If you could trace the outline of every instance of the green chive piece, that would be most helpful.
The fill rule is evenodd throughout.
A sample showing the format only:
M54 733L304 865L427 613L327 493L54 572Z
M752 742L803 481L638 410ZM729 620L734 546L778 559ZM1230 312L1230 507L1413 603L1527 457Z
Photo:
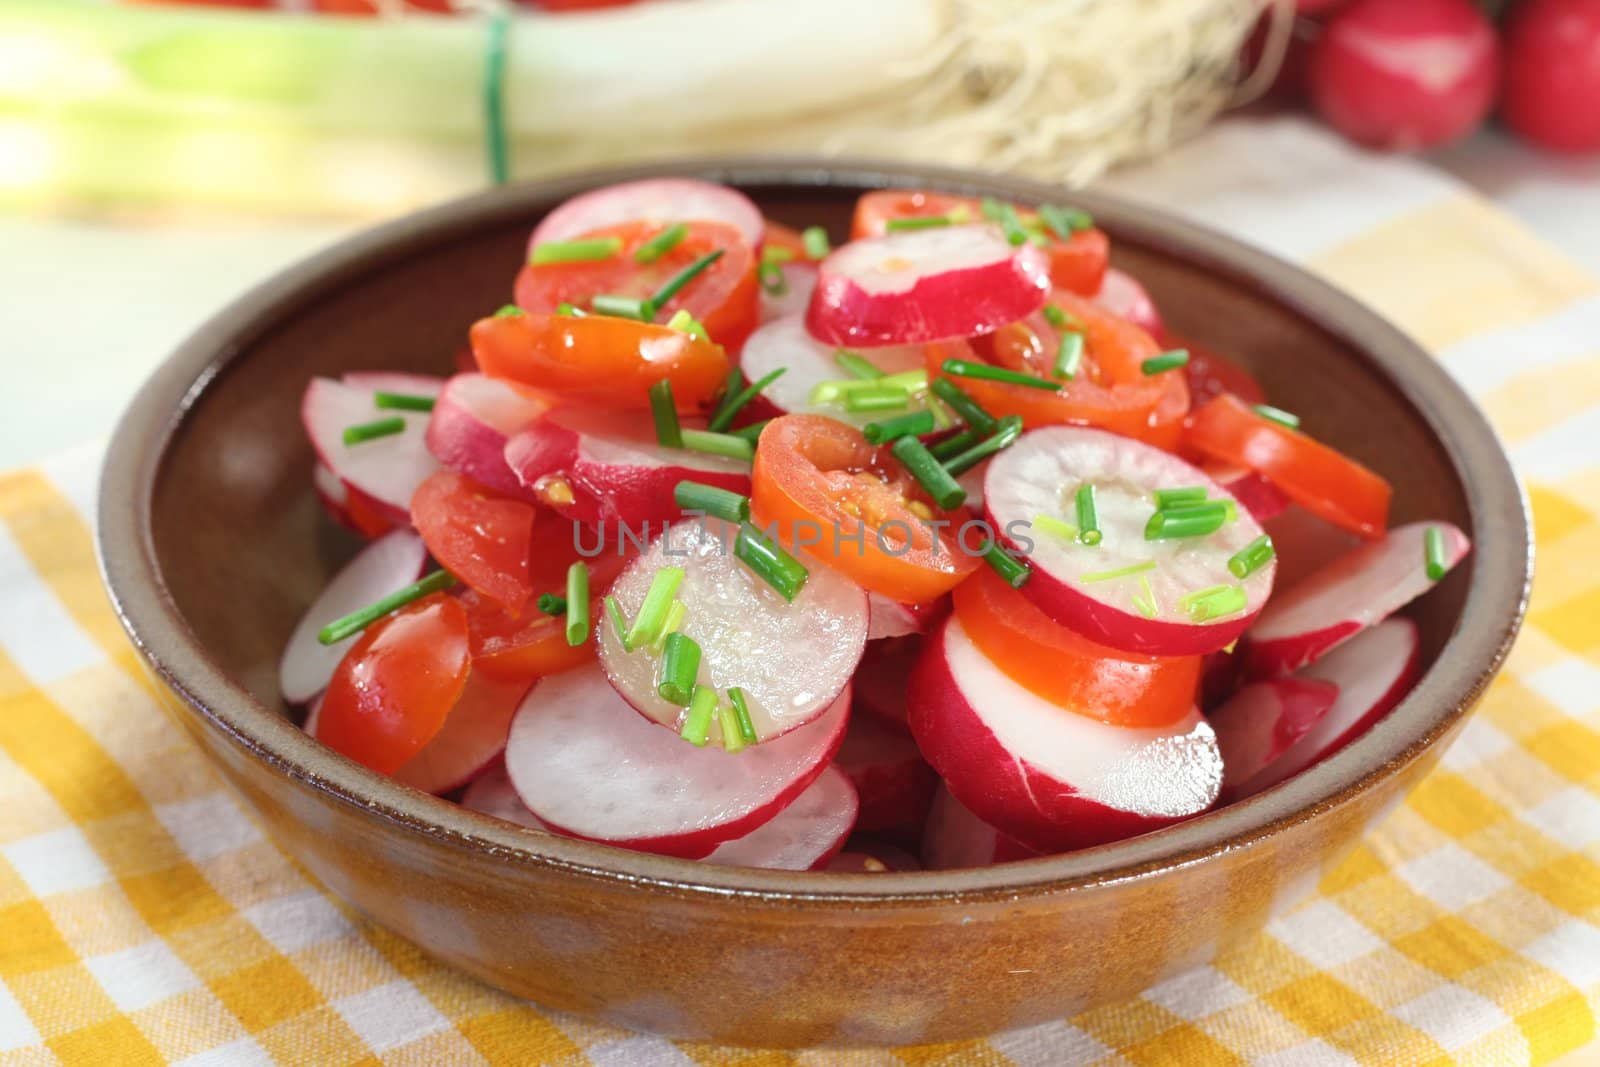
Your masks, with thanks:
M853 391L886 388L900 389L908 392L917 392L927 387L927 372L923 370L913 370L871 379L843 379L827 380L817 383L807 396L808 404L815 406L842 403L847 395Z
M494 312L493 317L498 318L516 317L525 313L522 308L514 304L504 305Z
M663 448L684 448L683 434L677 413L670 380L664 378L650 385L648 392L657 441Z
M840 367L854 378L867 380L883 378L884 372L856 352L841 348L834 353L834 360Z
M1076 514L1079 531L1078 539L1083 544L1091 546L1099 544L1103 538L1098 522L1095 487L1093 483L1085 483L1076 490L1075 501Z
M620 236L605 237L541 243L534 248L530 256L530 262L534 265L602 261L618 254L623 244Z
M673 600L685 576L684 568L675 566L659 568L654 575L650 586L626 635L625 646L630 650L643 647L651 643L659 636Z
M1135 609L1141 616L1147 619L1154 619L1158 613L1158 606L1156 602L1155 594L1147 576L1141 574L1140 578L1141 594L1134 596L1132 602Z
M401 416L393 416L347 427L343 431L342 438L344 445L350 446L401 433L406 429L406 422Z
M1449 569L1442 530L1436 526L1428 526L1424 536L1424 550L1426 574L1430 580L1437 581L1443 578Z
M752 462L755 452L754 442L742 437L731 434L696 430L681 430L682 447L688 450Z
M931 215L929 216L914 216L891 219L885 223L886 232L913 231L950 226L954 221L950 215Z
M702 256L684 268L666 282L653 294L648 303L652 308L661 309L694 279L724 255L725 249L716 249Z
M1261 417L1293 430L1298 430L1301 422L1299 416L1274 406L1263 403L1252 405L1252 410Z
M795 253L791 248L775 245L763 245L761 259L764 264L777 264L791 261L795 259Z
M1032 570L1028 565L1007 553L997 542L991 540L989 548L984 552L983 557L990 567L1013 589L1019 588L1031 577Z
M807 257L813 260L819 260L827 256L831 251L831 244L826 230L820 226L811 226L804 229L801 236L804 250Z
M1242 580L1247 578L1275 556L1275 550L1270 535L1262 534L1229 558L1227 565L1230 572L1236 577Z
M718 701L717 691L709 686L695 686L692 691L692 695L686 695L683 703L689 705L689 711L680 733L683 739L698 747L703 747L708 743L710 725L715 713Z
M1132 564L1121 568L1082 575L1079 580L1084 583L1093 583L1114 580L1139 574L1155 569L1156 565L1155 561L1145 561L1140 563Z
M1175 349L1161 353L1142 362L1141 369L1145 375L1153 375L1185 366L1189 362L1190 354L1186 349Z
M783 548L748 521L741 524L735 545L735 556L788 601L792 601L802 588L809 576L805 566Z
M933 380L930 387L933 393L944 402L974 430L979 434L986 435L992 432L998 421L956 383L944 378Z
M741 733L737 713L731 704L718 703L717 716L724 750L732 755L744 751L746 743Z
M1029 233L1022 223L1015 206L1009 203L986 198L983 202L982 208L984 216L999 224L1008 242L1014 246L1019 246L1029 241Z
M560 316L569 317L587 317L588 313L578 308L570 302L562 301L557 305L556 314Z
M1055 377L1066 380L1074 380L1080 367L1084 351L1084 334L1074 331L1069 331L1061 334L1052 372Z
M601 294L593 297L591 303L592 310L598 314L647 322L653 321L657 308L652 301L615 294Z
M787 367L780 367L735 393L726 396L707 425L712 432L721 432L726 430L736 416L749 402L784 375L787 371Z
M911 392L915 392L926 389L928 385L928 375L926 369L916 369L883 376L874 380L872 384L905 389Z
M916 437L900 437L891 448L893 453L941 509L947 510L959 506L967 497L966 491Z
M1014 371L1004 368L957 359L946 359L941 366L946 374L962 377L1021 385L1051 391L1059 391L1060 384L1036 376Z
M758 270L758 278L763 289L771 296L778 297L786 295L788 291L787 279L779 264L775 262L763 262Z
M923 410L879 421L869 422L863 428L863 434L870 444L879 445L904 436L919 436L933 431L935 427L935 419L932 410Z
M942 430L952 427L955 423L954 417L948 406L935 396L925 396L925 403L935 422L935 429Z
M651 646L653 650L659 654L664 651L665 642L670 635L679 631L687 614L687 607L682 600L674 599L669 608L663 624L661 632Z
M666 324L668 328L682 332L693 332L692 328L699 325L695 319L685 309L680 309L673 314ZM703 327L699 328L703 333Z
M695 680L699 670L701 658L701 649L697 642L681 632L673 632L666 637L658 671L657 692L665 701L680 706L687 706L696 690Z
M1078 528L1056 517L1040 513L1034 516L1031 521L1032 526L1051 536L1067 542L1076 542L1079 535Z
M1206 499L1207 489L1201 486L1159 489L1153 492L1152 496L1158 510L1164 510L1191 506L1204 503Z
M1179 539L1206 536L1219 530L1228 520L1228 509L1225 501L1208 501L1201 504L1157 511L1153 513L1145 528L1145 539L1150 541Z
M426 412L430 412L435 408L435 397L380 391L376 391L373 396L376 408Z
M737 717L741 737L748 744L757 744L758 738L749 712L746 694L741 687L731 687L728 691L728 697Z
M618 601L614 595L608 595L603 599L606 613L613 627L617 639L622 645L625 651L633 651L627 637L629 626Z
M736 430L730 431L732 436L740 437L753 443L757 441L762 431L772 419L766 419Z
M930 453L942 461L960 454L971 447L982 439L982 435L975 429L970 427L929 447Z
M1004 448L1008 447L1022 434L1023 420L1019 415L1008 415L999 420L998 429L991 436L945 462L946 469L953 476L957 477Z
M1092 228L1094 224L1092 217L1084 211L1051 204L1039 205L1037 213L1041 220L1062 240L1069 240L1075 232Z
M579 647L587 641L591 625L590 615L589 572L587 565L581 561L575 561L569 566L567 575L566 612L566 637L569 647Z
M552 616L558 616L565 615L567 603L565 597L557 593L547 592L540 595L537 601L537 608L541 613Z
M1231 585L1219 585L1185 595L1178 602L1178 607L1188 615L1192 621L1201 622L1237 613L1246 607L1247 597L1243 587Z
M447 571L439 570L365 607L331 622L318 631L318 639L321 644L330 645L337 643L364 629L379 619L404 606L433 593L453 586L458 580Z
M638 247L633 254L634 261L641 264L653 263L678 245L687 235L688 230L686 224L678 223L667 228Z
M1051 326L1057 329L1066 328L1072 319L1064 310L1054 303L1047 303L1042 310L1045 319Z
M992 197L984 197L980 203L980 211L983 217L991 221L999 221L1003 215L1003 207L1000 201Z
M748 497L723 488L687 480L678 482L674 490L674 499L678 506L686 511L701 512L729 522L738 523L748 521L750 513L750 501Z
M851 412L864 412L898 410L904 409L910 405L910 393L902 388L875 386L874 387L852 390L844 393L845 409Z

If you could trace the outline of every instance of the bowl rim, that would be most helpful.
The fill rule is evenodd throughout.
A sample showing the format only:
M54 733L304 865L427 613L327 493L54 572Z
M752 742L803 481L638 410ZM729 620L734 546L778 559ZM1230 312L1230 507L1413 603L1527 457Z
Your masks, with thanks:
M486 852L503 863L681 895L708 895L773 906L803 901L816 906L913 908L952 902L1008 901L1142 879L1266 840L1363 794L1419 758L1469 711L1505 660L1524 616L1532 575L1531 522L1526 497L1500 441L1477 405L1420 345L1364 305L1300 267L1176 215L1101 193L1076 193L1046 183L964 169L873 160L788 156L729 156L591 170L499 188L407 215L349 237L280 272L233 301L190 335L144 384L114 430L102 470L96 539L102 575L118 617L147 668L230 744L335 801L455 848ZM1379 725L1332 757L1258 795L1146 835L1071 853L976 869L872 874L773 871L717 866L529 831L398 784L320 745L225 674L184 620L162 578L154 551L151 512L159 466L188 414L231 363L277 321L399 255L412 256L495 225L523 225L531 209L600 185L653 176L701 177L740 186L777 185L856 189L920 187L1033 202L1069 200L1091 212L1120 243L1175 256L1262 293L1355 350L1419 412L1442 444L1465 490L1477 552L1461 618L1427 673Z

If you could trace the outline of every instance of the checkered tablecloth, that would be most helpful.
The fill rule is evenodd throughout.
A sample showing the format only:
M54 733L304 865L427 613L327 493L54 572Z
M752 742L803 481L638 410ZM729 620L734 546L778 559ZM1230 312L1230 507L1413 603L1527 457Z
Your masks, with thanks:
M1600 1001L1600 450L1600 281L1577 270L1485 204L1416 162L1361 156L1296 122L1234 122L1113 187L1175 207L1304 263L1371 302L1427 343L1487 408L1529 484L1537 523L1539 573L1529 623L1506 670L1439 769L1308 901L1242 948L1121 1004L975 1043L884 1051L747 1053L635 1035L537 1009L450 973L344 908L276 850L172 723L157 709L99 588L89 535L98 447L88 447L38 468L0 476L0 1064L72 1064L662 1064L1133 1064L1542 1063L1595 1040Z

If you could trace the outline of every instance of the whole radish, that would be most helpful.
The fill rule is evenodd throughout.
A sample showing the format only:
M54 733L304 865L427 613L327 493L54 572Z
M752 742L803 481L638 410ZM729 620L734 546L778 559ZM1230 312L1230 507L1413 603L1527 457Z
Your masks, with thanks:
M1501 107L1502 118L1518 135L1540 146L1559 151L1577 153L1600 150L1600 0L1528 0L1514 8L1507 24L1505 86Z
M1312 55L1311 92L1319 112L1335 127L1355 142L1383 149L1419 149L1442 145L1478 127L1493 105L1499 76L1499 46L1492 26L1469 0L1358 0L1333 15Z

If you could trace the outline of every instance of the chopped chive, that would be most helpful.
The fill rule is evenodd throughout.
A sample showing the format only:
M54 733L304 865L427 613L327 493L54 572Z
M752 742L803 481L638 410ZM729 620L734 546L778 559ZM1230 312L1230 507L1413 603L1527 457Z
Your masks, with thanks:
M650 301L616 294L600 294L591 298L591 309L598 314L647 322L653 321L657 309Z
M771 419L766 419L729 432L733 436L738 437L755 443L764 429Z
M348 426L343 431L342 440L347 447L384 437L402 433L406 428L406 421L401 416L393 416L364 423Z
M682 567L670 566L658 569L633 621L626 634L625 647L630 650L643 647L651 643L659 636L673 600L684 578L685 573Z
M365 607L326 624L318 633L319 643L326 645L335 644L360 631L379 619L404 606L423 597L456 584L456 578L447 571L439 570Z
M1023 431L1023 419L1017 415L1008 415L999 420L998 429L991 436L945 462L946 469L953 476L958 477L995 453L1011 445Z
M786 295L788 291L787 279L779 264L775 262L763 262L758 271L758 278L763 289L771 296L778 297Z
M589 637L590 624L589 572L587 565L581 561L575 561L569 567L567 573L566 614L566 637L569 647L580 647Z
M923 410L879 421L869 422L863 428L863 434L870 444L880 445L903 436L919 436L933 431L935 424L934 414L929 410Z
M935 429L942 430L950 428L954 425L954 416L946 405L935 396L927 396L925 400L927 407L935 422Z
M1038 206L1037 213L1040 219L1062 240L1070 240L1075 232L1092 228L1094 224L1092 217L1085 211L1050 204Z
M1140 575L1141 594L1133 596L1132 602L1135 609L1141 616L1147 619L1153 619L1159 613L1154 591L1146 575Z
M834 354L834 360L840 367L854 378L868 380L881 378L885 376L881 370L856 352L840 348Z
M982 435L975 429L970 427L928 447L930 453L942 461L960 454L978 442L982 440Z
M1191 357L1186 349L1175 349L1163 352L1142 362L1141 369L1145 375L1153 375L1185 366Z
M1261 403L1252 406L1252 410L1261 417L1290 429L1298 430L1301 422L1299 416L1271 405Z
M805 566L783 548L748 521L741 524L735 545L735 556L788 601L792 601L802 588L809 576Z
M709 427L715 430L722 429L717 424L718 420L723 417L725 411L730 408L747 383L742 371L739 367L735 366L730 370L720 397L717 404L713 410Z
M1188 594L1178 600L1178 607L1188 615L1192 621L1200 622L1233 614L1243 610L1247 603L1247 597L1243 587L1231 585L1220 585Z
M874 380L874 384L891 387L902 388L914 392L927 388L928 383L928 375L926 369L917 369L890 374Z
M966 491L916 437L901 437L895 441L892 451L895 456L941 509L947 510L959 506L967 497Z
M995 417L991 415L973 398L956 383L944 378L933 380L930 387L933 393L947 404L974 430L985 435L993 431L997 423Z
M750 512L750 501L748 497L723 488L692 481L684 480L676 484L674 491L674 499L678 506L686 511L697 511L730 522L738 523L748 521Z
M808 394L808 405L819 406L844 402L852 392L886 389L898 389L908 393L921 388L926 382L926 371L912 371L871 379L860 379L856 378L828 380L817 383Z
M558 616L565 615L567 602L565 597L557 593L547 592L539 596L536 606L541 613L552 616Z
M1029 233L1023 225L1014 205L986 197L982 204L982 212L984 217L999 224L1008 242L1014 246L1020 246L1028 241Z
M571 303L566 301L562 301L557 305L556 314L560 316L569 317L587 317L588 313L580 309Z
M1079 580L1084 583L1093 583L1114 580L1139 574L1155 569L1157 563L1148 560L1143 562L1132 564L1121 568L1082 575Z
M716 690L709 686L695 686L690 694L686 694L683 703L689 705L689 711L680 733L681 738L698 747L703 747L708 743L710 724L716 710L718 699Z
M502 306L493 313L493 317L498 318L516 317L525 313L523 309L514 304L508 304Z
M534 265L601 261L609 258L620 252L623 242L619 236L541 243L532 250L529 261Z
M1156 489L1152 496L1158 510L1164 510L1185 507L1200 504L1206 501L1207 489L1202 486Z
M811 259L818 260L827 256L831 251L831 245L826 230L820 226L810 226L803 230L801 237L806 256Z
M716 249L702 256L670 278L653 294L648 302L650 306L656 309L662 308L699 275L724 255L725 249Z
M1426 573L1430 580L1437 581L1443 578L1449 569L1442 530L1436 526L1428 526L1424 536L1424 553Z
M746 743L740 731L737 713L731 704L718 703L716 715L720 728L723 747L727 753L736 754L744 750Z
M748 461L753 460L755 452L754 442L736 435L724 433L695 430L681 430L682 448L701 453Z
M980 203L980 211L983 217L991 221L999 221L1003 216L1004 209L1000 201L992 197L984 197Z
M673 632L666 637L657 677L657 691L659 696L670 703L680 706L688 705L696 689L695 680L699 670L701 658L701 649L697 642L681 632Z
M1020 561L1005 551L997 541L990 540L989 548L983 553L983 558L994 571L1013 589L1020 588L1032 574L1031 568L1024 562Z
M1042 310L1043 315L1048 323L1056 329L1064 329L1069 323L1074 321L1071 316L1056 304L1047 303Z
M1080 534L1078 528L1056 517L1040 513L1034 516L1031 521L1031 525L1049 535L1064 541L1075 542Z
M748 744L757 744L758 738L749 711L746 695L741 687L731 687L728 691L728 697L737 717L741 737Z
M910 400L910 393L902 388L878 386L852 390L844 393L845 409L851 412L862 412L900 410L908 407Z
M384 409L405 410L423 412L432 412L436 403L435 397L380 391L375 391L374 396L374 403L377 408Z
M1208 501L1200 504L1155 511L1147 523L1144 535L1146 540L1170 540L1206 536L1219 530L1229 519L1227 501Z
M653 263L678 245L687 235L687 226L681 222L667 228L638 247L633 254L634 261L643 264Z
M710 340L703 325L696 320L686 310L678 309L666 324L668 328L689 334L700 340Z
M648 392L657 441L663 448L685 448L681 427L676 410L671 381L664 378L650 385Z
M1014 371L1004 368L957 359L946 359L941 366L945 373L956 376L1014 384L1051 391L1059 391L1060 384L1036 376Z
M1230 572L1239 579L1245 579L1274 557L1275 551L1270 535L1262 534L1229 558L1227 565Z
M1079 533L1078 538L1081 543L1091 546L1099 544L1103 538L1098 522L1095 487L1093 483L1085 483L1078 488L1075 497L1075 508Z
M1081 365L1084 349L1084 335L1076 331L1068 331L1061 334L1052 372L1055 377L1066 380L1074 380Z
M651 646L653 650L659 654L664 651L665 642L670 635L679 631L687 614L687 607L681 599L674 599L668 610L667 614L663 623L661 632Z
M764 264L778 264L795 260L795 254L793 250L787 247L769 244L762 247L761 260Z
M787 373L787 367L780 367L775 369L731 396L725 397L707 427L714 432L723 432L741 410L751 401Z
M614 595L608 595L603 598L606 613L611 623L618 641L622 644L625 651L633 651L627 637L629 626L618 601Z
M949 215L930 215L928 216L914 216L891 219L884 224L886 232L911 231L950 226L955 220Z

